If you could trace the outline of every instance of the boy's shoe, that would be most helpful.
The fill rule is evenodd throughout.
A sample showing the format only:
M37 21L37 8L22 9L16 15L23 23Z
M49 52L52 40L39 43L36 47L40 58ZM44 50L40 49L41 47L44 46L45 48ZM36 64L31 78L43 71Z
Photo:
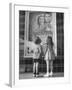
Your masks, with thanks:
M36 76L37 78L39 75L39 73L37 73Z
M36 74L34 72L33 77L36 77Z
M40 76L38 75L37 73L36 77Z

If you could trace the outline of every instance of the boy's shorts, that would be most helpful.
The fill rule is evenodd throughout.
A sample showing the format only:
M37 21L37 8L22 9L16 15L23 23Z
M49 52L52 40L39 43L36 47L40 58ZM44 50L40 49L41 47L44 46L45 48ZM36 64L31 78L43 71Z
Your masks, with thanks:
M33 59L33 63L34 61L35 63L40 61L38 60L40 59Z

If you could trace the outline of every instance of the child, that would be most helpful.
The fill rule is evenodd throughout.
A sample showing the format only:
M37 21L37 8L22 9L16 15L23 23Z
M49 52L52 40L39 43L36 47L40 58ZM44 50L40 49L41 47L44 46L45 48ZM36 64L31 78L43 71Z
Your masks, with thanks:
M43 76L52 76L53 74L53 61L55 58L55 54L53 48L54 45L53 44L52 38L53 37L49 36L47 38L47 48L45 56L46 63L47 65L47 71L46 75ZM49 65L50 67L50 74L49 71Z
M41 40L38 36L35 42L35 45L32 47L34 47L33 52L33 76L36 77L37 77L39 73L38 70L39 59L40 53L41 52L40 47Z

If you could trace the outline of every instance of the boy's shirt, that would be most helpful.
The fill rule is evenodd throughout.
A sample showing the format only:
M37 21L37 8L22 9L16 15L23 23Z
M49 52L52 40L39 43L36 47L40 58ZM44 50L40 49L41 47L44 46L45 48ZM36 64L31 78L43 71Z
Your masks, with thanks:
M41 50L40 49L40 45L37 45L33 42L28 42L27 40L26 44L29 48L31 52L32 51L34 52L32 54L34 55L32 55L33 59L38 59L40 55Z
M39 45L34 45L33 48L33 57L34 59L38 59L40 54L40 49Z

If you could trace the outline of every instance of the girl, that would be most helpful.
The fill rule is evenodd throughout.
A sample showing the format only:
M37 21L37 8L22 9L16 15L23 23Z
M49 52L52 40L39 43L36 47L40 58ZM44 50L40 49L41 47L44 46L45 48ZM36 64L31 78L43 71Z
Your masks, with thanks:
M52 76L53 74L53 61L55 58L55 54L53 48L54 44L53 43L52 38L53 37L49 36L47 38L47 47L45 57L46 62L47 66L47 71L46 75L43 76ZM49 71L49 65L50 67L50 74Z

